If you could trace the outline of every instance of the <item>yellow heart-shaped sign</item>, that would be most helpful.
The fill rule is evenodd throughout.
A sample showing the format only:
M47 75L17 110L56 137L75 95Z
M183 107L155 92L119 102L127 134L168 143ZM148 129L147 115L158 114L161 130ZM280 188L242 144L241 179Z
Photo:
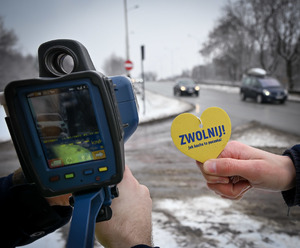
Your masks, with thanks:
M174 119L171 128L171 136L176 147L184 154L200 162L204 163L206 160L218 157L225 147L231 136L231 122L229 117L223 109L216 107L210 107L203 112L200 119L194 115L189 113L181 114Z

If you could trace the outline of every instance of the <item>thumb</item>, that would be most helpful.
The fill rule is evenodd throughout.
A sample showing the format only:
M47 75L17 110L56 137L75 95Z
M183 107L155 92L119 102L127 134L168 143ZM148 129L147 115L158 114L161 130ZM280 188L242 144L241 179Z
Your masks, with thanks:
M206 161L203 165L203 169L205 173L210 175L226 177L235 176L240 176L246 179L252 178L256 176L257 172L255 173L254 167L253 165L253 161L247 160L243 160L228 158L220 158L218 159L213 159Z

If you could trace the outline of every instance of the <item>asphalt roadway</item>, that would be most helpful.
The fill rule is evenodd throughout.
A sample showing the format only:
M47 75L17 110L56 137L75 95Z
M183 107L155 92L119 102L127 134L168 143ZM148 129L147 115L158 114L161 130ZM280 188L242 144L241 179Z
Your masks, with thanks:
M245 101L241 101L238 93L240 89L236 88L230 89L227 91L218 86L219 90L206 88L208 87L205 85L200 86L200 97L177 97L177 98L193 104L196 106L194 113L199 115L204 110L209 107L215 106L220 107L226 111L230 117L233 128L252 121L256 121L260 123L282 131L294 134L300 136L300 130L299 126L300 120L300 101L288 101L284 104L270 103L259 104L249 98ZM146 89L150 90L169 97L173 97L173 88L174 82L166 82L162 83L158 82L146 82Z

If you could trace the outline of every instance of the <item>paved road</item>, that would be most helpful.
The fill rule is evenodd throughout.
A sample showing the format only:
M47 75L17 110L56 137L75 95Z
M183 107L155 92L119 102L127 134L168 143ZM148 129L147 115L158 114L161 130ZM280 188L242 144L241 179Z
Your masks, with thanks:
M231 119L233 128L237 126L254 120L274 128L300 136L300 103L287 101L285 104L258 104L254 101L248 100L244 102L239 99L238 93L230 93L222 91L207 89L203 86L200 90L200 97L179 97L179 98L197 105L196 111L200 113L207 108L213 106L217 106L222 108L227 112ZM167 96L173 97L173 83L146 83L146 89L161 93Z

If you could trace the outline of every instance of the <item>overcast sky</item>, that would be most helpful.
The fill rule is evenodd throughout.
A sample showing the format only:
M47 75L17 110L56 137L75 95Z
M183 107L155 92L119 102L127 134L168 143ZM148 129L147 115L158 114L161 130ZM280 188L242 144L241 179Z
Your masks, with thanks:
M113 54L126 58L125 41L124 0L4 0L0 0L0 14L3 18L5 27L13 30L19 39L17 47L22 53L36 55L39 45L49 40L66 38L78 40L87 48L95 65L96 69L103 72L104 61ZM144 63L144 71L155 71L160 78L176 74L180 74L182 70L190 69L194 66L205 61L198 52L201 46L216 23L221 14L222 6L227 2L222 0L127 0L128 13L130 57L134 64L134 68L131 72L132 76L139 76L141 67L140 46L145 44L146 56ZM134 9L136 5L140 6Z

